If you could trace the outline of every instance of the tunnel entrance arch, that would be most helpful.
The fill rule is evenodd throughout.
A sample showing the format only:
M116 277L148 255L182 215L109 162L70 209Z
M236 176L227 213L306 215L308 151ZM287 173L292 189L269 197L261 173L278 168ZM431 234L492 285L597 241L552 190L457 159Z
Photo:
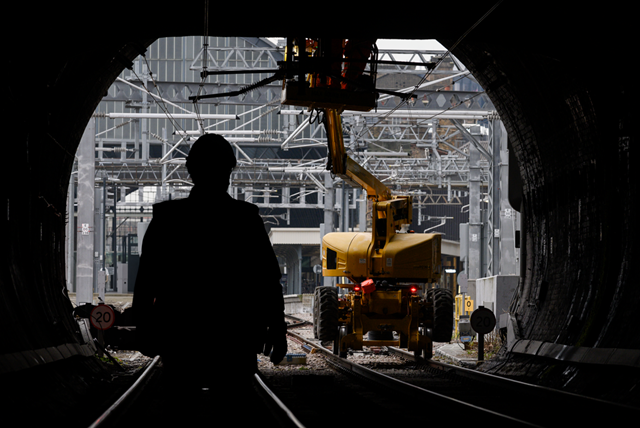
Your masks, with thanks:
M605 85L588 73L573 73L573 69L593 70L593 58L604 51L607 58L624 57L629 47L631 23L625 7L615 4L604 10L558 10L550 4L518 5L503 2L485 21L466 36L453 52L470 68L492 98L507 129L523 182L521 211L524 216L523 245L527 250L519 301L513 308L522 336L529 339L592 348L638 350L640 345L630 323L639 291L632 283L632 264L637 254L637 227L635 223L637 188L631 170L634 158L632 147L638 136L633 123L638 107L634 101L637 90L630 81L617 80ZM75 150L89 117L115 76L157 37L195 32L193 23L170 20L164 11L145 10L151 22L167 22L165 27L130 28L117 21L108 23L118 32L104 34L105 24L114 17L86 9L86 21L42 6L41 12L20 10L15 12L30 24L28 34L7 47L10 67L30 64L33 42L45 40L57 49L40 52L47 72L38 67L23 68L22 79L9 82L8 88L14 103L6 119L20 131L7 145L7 159L12 159L3 193L3 260L1 277L2 361L78 341L68 301L61 291L65 288L63 261L66 189ZM485 4L473 4L454 22L430 23L429 27L393 25L380 29L379 37L423 38L427 32L449 47L489 9ZM77 354L57 367L62 377L41 377L39 383L64 382L79 390L86 387L74 373L100 372L91 358ZM589 370L581 367L550 375L564 385L568 375L578 388ZM255 32L273 32L265 14L247 23ZM2 373L3 378L29 377L31 360L25 360L18 372ZM292 23L291 32L300 33L304 28L321 32L325 26ZM218 23L217 31L232 34L239 32L235 25ZM185 5L184 14L199 17L201 7ZM340 21L346 33L355 28ZM41 101L41 108L32 109L35 100ZM443 14L451 8L435 6ZM52 22L62 31L50 31ZM31 117L21 114L33 110ZM23 179L14 185L15 176Z

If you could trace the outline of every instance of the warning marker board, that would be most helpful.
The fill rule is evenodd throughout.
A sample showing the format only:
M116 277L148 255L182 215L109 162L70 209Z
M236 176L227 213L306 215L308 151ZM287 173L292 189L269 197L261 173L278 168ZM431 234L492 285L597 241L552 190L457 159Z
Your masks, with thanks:
M481 306L471 314L470 320L471 328L478 333L483 334L487 334L491 332L495 327L496 323L496 319L493 313L490 309Z
M102 304L95 307L91 312L90 321L93 326L97 329L102 330L106 330L112 327L114 323L115 319L115 314L112 308L107 305Z

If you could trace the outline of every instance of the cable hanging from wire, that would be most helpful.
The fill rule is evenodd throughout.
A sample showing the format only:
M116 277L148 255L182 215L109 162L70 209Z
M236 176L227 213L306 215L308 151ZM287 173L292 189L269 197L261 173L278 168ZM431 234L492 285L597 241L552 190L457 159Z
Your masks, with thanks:
M201 79L198 91L197 96L194 100L194 110L196 114L200 130L204 133L204 122L201 116L200 110L198 102L198 97L202 95L204 90L204 86L207 76L208 65L209 27L208 21L209 15L209 0L204 0L203 46L203 52L202 59L203 63L201 75Z

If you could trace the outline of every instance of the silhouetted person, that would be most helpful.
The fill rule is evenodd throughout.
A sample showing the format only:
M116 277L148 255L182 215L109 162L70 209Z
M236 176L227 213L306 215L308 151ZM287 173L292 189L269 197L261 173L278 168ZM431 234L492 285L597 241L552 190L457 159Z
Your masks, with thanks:
M246 385L257 370L257 353L271 353L271 362L280 362L286 353L286 330L279 266L256 205L233 199L227 192L231 172L237 163L231 146L222 136L209 134L199 138L192 146L186 164L194 185L188 198L154 204L153 217L144 237L139 270L135 285L133 308L136 319L136 334L139 350L148 356L161 355L166 371L180 381L198 388L230 383Z

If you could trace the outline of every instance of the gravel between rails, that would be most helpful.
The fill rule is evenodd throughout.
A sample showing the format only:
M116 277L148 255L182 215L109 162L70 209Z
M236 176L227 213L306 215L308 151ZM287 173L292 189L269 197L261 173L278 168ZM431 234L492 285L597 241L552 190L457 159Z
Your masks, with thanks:
M269 361L268 357L258 353L258 369L266 376L275 376L294 371L301 375L302 373L311 374L318 373L318 371L331 370L322 356L314 353L308 353L298 341L291 337L288 337L288 354L306 354L306 364L281 364L275 365ZM365 347L365 352L355 352L349 355L348 359L353 362L365 365L375 363L403 364L404 360L399 357L385 353L378 349L374 350ZM312 315L303 313L294 315L295 317L310 322L299 327L294 327L292 330L304 338L313 339L312 323ZM444 345L439 343L434 343L434 350L439 346Z

